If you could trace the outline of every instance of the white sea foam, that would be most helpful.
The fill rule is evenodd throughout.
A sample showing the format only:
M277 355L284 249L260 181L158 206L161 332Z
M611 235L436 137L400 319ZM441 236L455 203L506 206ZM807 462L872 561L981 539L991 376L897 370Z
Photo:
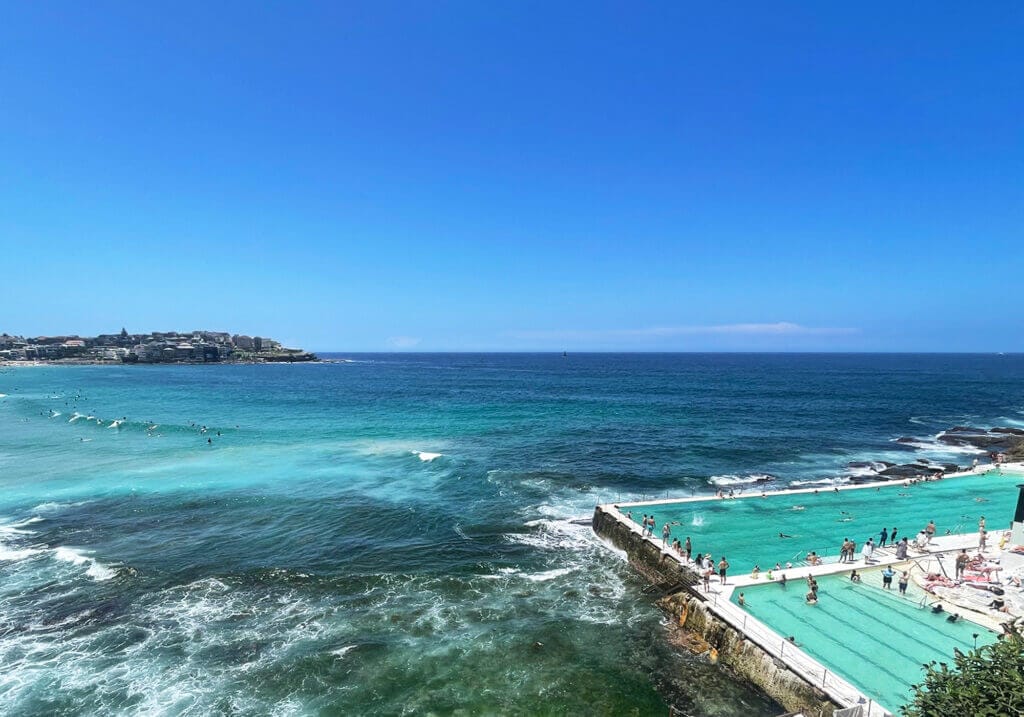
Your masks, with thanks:
M104 581L114 577L117 572L90 557L85 555L77 549L61 546L54 549L54 558L61 561L68 562L78 566L86 566L86 575L97 581Z
M443 456L443 453L437 453L421 451L413 451L413 454L417 455L421 461L428 462L434 461L434 460Z
M0 561L18 561L43 552L43 548L36 546L15 546L10 543L15 540L22 539L21 536L35 535L33 531L25 530L26 526L42 521L44 519L37 517L27 519L13 523L0 525Z
M939 436L944 435L941 433L930 439L921 439L910 442L900 442L900 445L906 446L928 454L943 455L975 455L987 453L984 449L968 445L951 445L937 440Z
M20 561L44 551L39 548L13 548L6 545L0 541L0 561Z
M767 474L757 473L742 476L731 474L712 476L709 480L710 483L717 486L750 485L765 483L775 480L773 476Z
M694 513L691 519L691 526L698 527L704 525L705 520L703 515L701 514Z
M121 426L124 422L122 419L118 419L111 422L111 424L107 427L110 428L117 428Z
M8 397L7 396L7 394L0 393L0 399Z
M347 645L342 647L335 650L330 651L330 654L334 655L340 658L345 656L349 652L356 648L358 645Z
M820 478L794 481L789 484L790 487L821 486L828 486L843 485L850 482L848 478L838 477L832 477L830 478ZM861 475L869 475L874 472L869 470ZM853 469L850 470L851 474L857 475Z
M90 501L80 501L78 502L68 502L64 503L60 502L45 502L33 507L32 512L37 513L52 513L57 512L66 508L80 506Z
M575 568L571 567L565 567L532 574L523 574L523 578L532 582L545 582L568 574L574 572Z
M86 416L76 411L71 416L68 421L69 423L73 423L82 418L86 418Z

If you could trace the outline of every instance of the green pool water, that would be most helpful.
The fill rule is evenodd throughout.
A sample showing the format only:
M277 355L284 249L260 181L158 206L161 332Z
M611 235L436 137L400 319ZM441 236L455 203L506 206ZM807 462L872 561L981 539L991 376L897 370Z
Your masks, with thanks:
M656 536L660 539L662 526L667 522L672 524L672 537L684 540L689 535L695 553L712 553L716 561L725 554L735 574L749 572L756 563L763 569L789 561L798 565L809 550L835 560L845 536L857 542L858 552L869 536L878 542L881 529L897 527L900 535L912 540L930 519L936 522L937 534L976 532L979 518L984 514L989 531L1008 529L1024 475L990 473L912 485L890 485L864 489L781 495L769 493L763 498L711 499L694 502L622 506L622 513L631 512L633 521L639 524L643 514L653 514L657 522Z
M745 610L785 637L793 635L801 648L828 668L843 676L865 694L895 714L909 698L912 685L922 679L922 665L931 661L951 661L954 647L964 651L974 647L976 633L978 646L994 643L996 635L977 625L966 621L947 622L948 613L932 614L929 607L921 607L919 598L898 596L895 583L891 592L880 588L880 573L874 571L866 574L862 583L853 583L845 576L819 577L819 602L815 605L805 604L806 585L803 580L791 580L786 588L775 584L744 588ZM734 603L738 597L738 590L733 596Z

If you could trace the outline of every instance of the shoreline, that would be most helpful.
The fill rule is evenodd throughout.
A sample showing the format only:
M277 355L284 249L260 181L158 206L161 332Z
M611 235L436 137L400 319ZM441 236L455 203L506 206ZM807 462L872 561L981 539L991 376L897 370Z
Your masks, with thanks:
M7 360L0 361L0 368L44 367L53 366L61 367L76 366L200 366L223 365L258 365L319 364L340 363L342 362L328 359L312 358L311 359L253 360L193 361L127 362L116 360L88 360L84 359L36 360L15 361Z

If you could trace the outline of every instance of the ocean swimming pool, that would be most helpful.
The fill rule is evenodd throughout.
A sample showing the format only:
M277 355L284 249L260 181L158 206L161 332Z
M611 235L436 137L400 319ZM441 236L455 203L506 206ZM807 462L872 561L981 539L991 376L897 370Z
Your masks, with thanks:
M997 635L978 625L963 620L953 623L947 622L948 613L935 614L915 596L899 596L895 584L891 591L881 589L879 571L865 573L863 583L853 583L844 575L819 577L819 602L815 605L805 604L806 582L792 578L786 587L775 584L744 588L746 606L742 608L784 637L795 636L798 646L829 669L843 676L865 694L895 714L909 698L912 686L922 679L922 666L931 661L951 661L954 648L964 651L977 646L993 643ZM735 604L741 591L736 590L731 598Z
M672 538L691 538L694 554L711 552L716 560L724 554L736 574L749 572L756 563L764 570L778 563L799 563L810 550L834 560L845 537L855 541L859 549L870 536L878 543L880 530L898 527L900 536L912 540L930 519L936 522L937 535L976 532L979 518L985 515L988 531L1008 529L1019 492L1017 486L1024 481L1023 475L993 472L905 486L888 484L872 488L836 491L823 489L816 493L775 493L736 499L716 499L669 503L624 505L619 509L624 515L629 511L638 525L644 513L656 517L655 536L660 539L663 524L671 523Z

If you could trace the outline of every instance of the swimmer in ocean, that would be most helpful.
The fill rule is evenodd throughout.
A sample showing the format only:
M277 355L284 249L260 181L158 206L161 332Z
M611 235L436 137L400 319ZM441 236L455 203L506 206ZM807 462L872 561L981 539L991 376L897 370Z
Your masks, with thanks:
M777 536L781 539L785 539L792 538L795 536L789 535L781 532Z

